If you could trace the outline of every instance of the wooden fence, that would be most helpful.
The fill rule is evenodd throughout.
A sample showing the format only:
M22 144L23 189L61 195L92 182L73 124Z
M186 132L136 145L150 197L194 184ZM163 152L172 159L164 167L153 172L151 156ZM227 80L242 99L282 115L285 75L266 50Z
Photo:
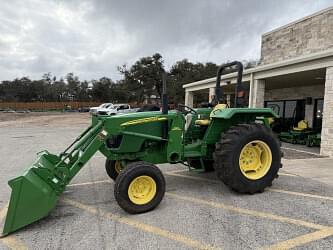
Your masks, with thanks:
M15 110L42 110L40 111L49 110L63 110L67 108L68 109L77 109L85 107L89 107L98 106L102 103L99 102L0 102L0 109L7 109L7 108Z

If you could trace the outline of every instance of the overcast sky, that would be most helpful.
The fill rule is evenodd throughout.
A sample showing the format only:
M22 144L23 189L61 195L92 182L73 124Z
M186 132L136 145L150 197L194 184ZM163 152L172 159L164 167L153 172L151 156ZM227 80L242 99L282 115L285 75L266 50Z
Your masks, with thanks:
M219 64L228 60L241 60L258 59L260 55L260 44L261 34L315 12L333 5L331 0L224 0L94 0L0 0L0 80L12 79L17 77L28 76L34 79L38 79L46 72L51 72L57 76L62 76L69 72L73 72L83 79L95 79L106 76L116 80L120 78L116 65L131 64L141 57L151 55L156 52L162 53L167 68L177 61L186 58L194 62L206 62L211 61Z

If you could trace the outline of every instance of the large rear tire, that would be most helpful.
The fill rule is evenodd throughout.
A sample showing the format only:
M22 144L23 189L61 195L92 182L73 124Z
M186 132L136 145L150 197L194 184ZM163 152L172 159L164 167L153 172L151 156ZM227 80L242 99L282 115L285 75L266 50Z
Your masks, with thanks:
M232 127L223 134L220 141L216 143L216 149L214 153L214 167L218 176L227 186L236 191L242 193L250 193L263 192L265 188L272 185L272 181L277 177L278 171L281 166L281 159L280 144L278 140L274 135L270 129L261 124L252 123L250 124L241 124Z
M155 165L145 162L135 162L126 166L121 172L116 180L114 191L115 198L121 208L122 208L127 212L133 214L146 212L151 210L158 206L162 200L164 196L165 190L165 180L163 175L161 171Z

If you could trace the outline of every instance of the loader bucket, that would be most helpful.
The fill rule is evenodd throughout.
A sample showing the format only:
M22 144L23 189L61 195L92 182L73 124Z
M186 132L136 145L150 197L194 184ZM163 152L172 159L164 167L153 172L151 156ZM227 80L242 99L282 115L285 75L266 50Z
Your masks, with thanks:
M103 124L102 120L95 125L88 128L63 152L59 156L52 154L47 151L43 151L37 154L37 159L24 175L11 180L8 183L12 190L3 232L4 236L38 220L48 215L51 210L55 207L58 198L65 189L66 186L90 158L91 158L104 142L107 132L101 131Z
M53 167L55 162L49 161L55 159L55 156L43 153L25 174L9 181L8 183L12 190L5 223L3 231L3 236L17 230L48 215L51 210L55 207L60 192L55 189L55 186L50 183L52 179L47 180L43 174ZM39 168L35 167L39 165Z

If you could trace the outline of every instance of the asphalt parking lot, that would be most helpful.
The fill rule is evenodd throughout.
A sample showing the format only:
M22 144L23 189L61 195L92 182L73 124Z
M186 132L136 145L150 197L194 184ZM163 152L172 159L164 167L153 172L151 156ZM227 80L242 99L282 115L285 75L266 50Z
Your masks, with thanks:
M330 181L322 182L318 179L302 176L302 172L295 174L291 168L310 160L316 174L320 171L320 161L330 162L328 159L307 159L311 156L301 157L302 152L285 149L289 156L296 152L298 160L289 158L284 160L285 166L271 188L260 194L250 195L242 195L232 192L217 179L214 172L204 173L187 172L185 166L164 164L160 166L165 175L167 186L165 198L155 210L148 213L137 215L129 215L118 206L113 196L113 182L107 176L104 169L104 157L98 153L74 179L60 199L57 206L48 217L0 240L0 249L291 249L333 249L333 185ZM8 180L21 174L34 159L36 152L47 149L51 152L60 153L89 123L89 116L85 114L66 114L64 115L39 116L12 121L8 120L0 122L0 135L1 141L0 150L1 166L0 183L2 187L0 193L0 219L4 218L11 189L7 185Z

